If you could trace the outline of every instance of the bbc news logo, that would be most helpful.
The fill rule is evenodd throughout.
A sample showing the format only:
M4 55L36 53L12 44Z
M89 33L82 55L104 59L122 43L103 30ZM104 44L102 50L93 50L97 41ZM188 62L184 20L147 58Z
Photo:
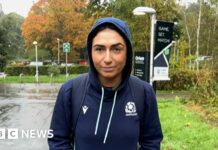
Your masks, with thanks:
M19 130L16 128L10 128L6 129L4 128L0 128L0 140L5 139L17 139L21 138L24 139L24 138L28 139L45 138L51 138L55 135L53 135L53 130L40 130L36 129L38 130L33 129L27 130Z

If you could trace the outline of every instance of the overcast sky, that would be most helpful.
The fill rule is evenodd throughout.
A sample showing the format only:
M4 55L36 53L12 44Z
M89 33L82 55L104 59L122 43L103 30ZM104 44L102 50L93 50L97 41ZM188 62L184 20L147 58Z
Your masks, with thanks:
M2 9L5 14L7 14L11 12L15 12L19 14L24 17L26 17L30 9L33 4L34 1L32 0L0 0L1 6L2 4ZM39 0L34 0L37 1Z
M1 5L2 3L2 8L4 13L7 14L11 12L16 12L16 13L21 15L21 16L25 17L27 16L30 9L34 2L34 1L36 2L39 0L0 0ZM180 0L181 2L186 3L192 2L194 1L198 1L196 0Z

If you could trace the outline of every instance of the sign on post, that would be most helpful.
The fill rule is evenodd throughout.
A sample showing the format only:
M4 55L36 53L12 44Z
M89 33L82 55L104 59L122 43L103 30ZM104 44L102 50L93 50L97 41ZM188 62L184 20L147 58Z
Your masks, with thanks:
M70 43L68 42L64 43L63 44L63 52L68 53L70 52Z
M171 22L157 21L156 26L155 46L154 57L154 74L153 79L154 81L163 80L170 80L169 75L168 77L169 71L169 65L170 51L170 47L171 47L173 43L172 44L173 29L174 23Z
M63 52L65 52L66 54L66 65L65 63L66 69L66 79L68 76L68 70L67 65L68 61L67 54L68 53L70 52L70 43L68 42L64 43L63 44Z
M142 80L149 82L149 64L150 58L149 60L150 52L135 52L134 61L134 75L138 77Z

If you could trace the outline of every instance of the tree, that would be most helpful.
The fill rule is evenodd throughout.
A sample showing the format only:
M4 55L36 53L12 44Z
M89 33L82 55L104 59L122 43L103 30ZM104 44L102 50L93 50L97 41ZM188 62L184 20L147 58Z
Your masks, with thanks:
M39 47L41 47L45 49L51 53L51 57L56 58L57 56L57 38L59 38L61 44L64 42L70 42L73 49L70 53L69 58L72 59L76 54L76 49L80 49L85 47L86 35L88 34L88 30L90 26L91 19L85 17L84 12L85 7L86 9L87 1L85 0L70 0L64 0L66 1L58 0L41 0L33 6L28 16L22 26L22 33L25 40L26 47L28 48L32 47L32 43L35 39L39 43Z
M217 35L215 31L217 27L217 23L216 21L217 15L216 10L217 12L217 5L211 4L213 3L208 3L202 2L201 7L199 3L194 3L190 5L186 8L182 9L181 13L184 13L184 17L182 19L181 23L184 28L184 32L182 36L187 40L189 44L188 53L185 54L190 58L189 60L193 59L196 60L196 57L203 56L211 56L215 57L213 52L216 48L218 44L217 43ZM204 66L200 65L200 69ZM200 10L200 6L201 8L201 13ZM214 57L213 60L215 60Z
M0 27L0 72L3 71L4 66L5 68L6 62L6 56L7 54L5 48L5 43L4 45L5 41L4 36L3 38L4 33L1 26Z
M101 18L104 17L108 17L113 15L112 12L112 8L113 0L92 0L90 1L89 2L86 10L86 14L88 17L92 17L91 16L95 19Z
M163 1L161 0L156 1L150 0L103 0L105 1L98 0L94 0L90 2L88 6L87 13L90 16L94 16L95 20L96 19L103 17L107 17L111 16L119 18L127 22L131 31L132 35L132 41L134 49L135 50L141 50L148 51L150 46L149 47L150 43L149 41L150 37L150 20L149 15L141 16L134 16L132 12L134 8L138 7L139 6L144 6L153 7L157 12L157 19L160 20L169 21L173 22L178 20L179 16L177 7L180 7L175 4L174 0Z
M202 6L202 0L199 0L199 7L198 22L197 26L196 41L197 41L196 46L196 54L197 62L196 60L197 64L197 72L199 69L199 60L198 62L199 54L199 38L200 34L201 22Z
M193 68L192 67L192 60L193 56L192 58L191 46L191 42L192 40L190 35L190 31L188 26L187 15L186 8L182 7L181 8L181 12L183 15L184 24L182 24L186 27L184 27L185 29L186 35L187 33L188 43L188 55L189 65L189 69Z
M17 58L22 55L17 55L23 52L23 41L21 35L20 25L22 24L24 19L23 17L19 15L14 13L9 13L11 14L1 16L0 21L0 55L1 71L6 64L6 60L9 60Z

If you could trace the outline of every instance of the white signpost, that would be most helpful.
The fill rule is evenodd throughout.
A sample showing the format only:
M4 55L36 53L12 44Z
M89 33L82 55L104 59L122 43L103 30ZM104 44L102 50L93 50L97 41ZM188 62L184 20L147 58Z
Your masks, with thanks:
M70 43L68 42L64 43L63 44L63 52L65 52L66 54L66 64L65 63L66 69L66 79L68 76L68 70L67 65L67 61L68 57L67 59L68 54L67 53L69 53L70 51Z

